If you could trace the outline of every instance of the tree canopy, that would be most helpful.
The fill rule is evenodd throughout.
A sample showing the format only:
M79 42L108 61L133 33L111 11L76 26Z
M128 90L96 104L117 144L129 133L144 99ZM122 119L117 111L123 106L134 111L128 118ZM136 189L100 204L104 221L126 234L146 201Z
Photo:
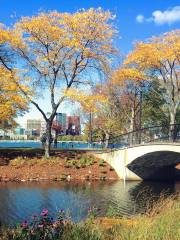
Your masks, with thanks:
M180 71L179 67L180 61L180 30L175 30L150 39L146 42L140 42L136 44L134 49L127 57L125 64L129 66L134 67L138 70L140 74L144 74L146 80L150 81L154 80L158 82L160 88L164 89L163 97L166 104L168 108L170 116L170 124L174 124L177 112L180 102Z
M35 16L21 18L13 27L6 32L10 33L9 46L15 55L17 60L13 66L24 70L19 74L20 80L33 90L33 95L24 90L17 85L27 100L39 110L46 122L46 140L45 148L47 157L49 156L52 122L56 114L57 110L66 97L67 91L72 87L76 89L80 84L85 84L89 83L88 75L94 71L98 71L105 72L109 71L111 62L111 57L117 52L113 46L113 41L116 31L112 23L114 16L108 11L104 11L100 8L96 9L92 8L88 10L82 10L75 13L61 13L56 11L42 12ZM45 91L48 91L49 102L50 102L52 109L49 117L39 103L38 97L42 97ZM30 81L23 82L24 77Z

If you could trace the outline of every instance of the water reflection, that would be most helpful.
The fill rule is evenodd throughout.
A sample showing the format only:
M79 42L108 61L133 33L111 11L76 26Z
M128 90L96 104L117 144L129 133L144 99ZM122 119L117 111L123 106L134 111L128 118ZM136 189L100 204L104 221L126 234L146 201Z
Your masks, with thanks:
M171 194L177 191L179 184L154 182L128 182L124 185L123 181L116 181L112 182L68 182L51 183L47 182L37 183L0 183L0 222L7 224L12 224L16 222L20 222L26 218L30 218L34 214L38 214L43 208L47 208L54 216L58 209L70 210L73 221L78 221L86 217L89 206L96 206L102 209L102 214L105 213L109 206L112 206L120 216L127 215L131 215L135 213L142 212L146 209L146 201L152 197L158 198L163 190L164 191L169 194Z

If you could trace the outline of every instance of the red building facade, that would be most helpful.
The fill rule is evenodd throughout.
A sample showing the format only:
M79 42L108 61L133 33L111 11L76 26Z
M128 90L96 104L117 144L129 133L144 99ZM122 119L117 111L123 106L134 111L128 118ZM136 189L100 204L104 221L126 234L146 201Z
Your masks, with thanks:
M80 135L81 130L80 125L80 117L78 116L67 116L67 125L66 130L67 128L66 133L68 135Z

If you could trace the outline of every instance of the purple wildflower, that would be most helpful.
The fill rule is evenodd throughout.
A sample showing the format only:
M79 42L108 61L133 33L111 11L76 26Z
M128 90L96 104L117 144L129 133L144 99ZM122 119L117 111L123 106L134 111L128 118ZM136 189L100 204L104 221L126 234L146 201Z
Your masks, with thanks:
M43 210L40 215L44 217L48 215L48 210L47 209L43 209Z
M43 224L39 224L38 226L39 228L43 228L44 225Z
M31 218L34 220L38 219L37 218L37 215L35 215Z
M28 226L28 222L26 220L22 222L21 227L23 228L27 228Z

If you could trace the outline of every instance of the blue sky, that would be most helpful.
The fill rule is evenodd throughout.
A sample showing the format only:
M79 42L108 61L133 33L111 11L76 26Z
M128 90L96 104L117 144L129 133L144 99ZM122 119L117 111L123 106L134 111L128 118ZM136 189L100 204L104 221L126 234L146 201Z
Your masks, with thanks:
M22 16L30 16L35 14L39 11L53 10L70 12L74 12L79 9L83 8L87 9L91 7L101 7L106 10L111 10L116 16L115 24L119 31L120 38L118 41L118 46L122 54L127 54L132 48L133 42L139 40L143 40L150 37L154 35L158 35L164 32L170 31L174 29L180 28L180 2L176 0L105 0L35 0L28 0L30 1L18 0L14 1L10 0L0 0L0 22L10 26L11 24ZM37 117L40 116L33 108L21 121L28 117L32 117L32 115L37 114Z

